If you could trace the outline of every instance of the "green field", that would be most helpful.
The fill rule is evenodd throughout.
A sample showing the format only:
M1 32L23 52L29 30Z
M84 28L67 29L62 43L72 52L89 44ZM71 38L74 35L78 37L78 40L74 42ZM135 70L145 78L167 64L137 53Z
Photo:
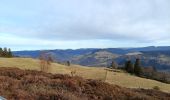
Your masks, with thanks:
M106 77L106 82L113 84L114 84L125 87L132 88L140 88L151 89L155 86L159 86L161 90L166 92L170 92L170 84L167 84L152 80L148 79L140 78L118 70L112 71L107 71L107 77L106 74L106 69L104 68L88 67L76 65L67 66L55 63L53 63L49 71L50 73L59 74L67 74L71 75L71 71L76 71L76 74L74 75L80 76L87 79L92 79L105 80ZM0 58L0 67L16 67L22 69L39 70L40 70L40 67L39 60L34 59L30 58Z

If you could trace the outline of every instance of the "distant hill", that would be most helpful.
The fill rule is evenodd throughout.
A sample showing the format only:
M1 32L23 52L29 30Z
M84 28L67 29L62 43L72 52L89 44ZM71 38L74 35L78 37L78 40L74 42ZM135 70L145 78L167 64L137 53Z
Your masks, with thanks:
M118 54L114 54L110 52L104 50L100 50L100 51L93 52L83 55L78 56L74 56L71 60L72 63L78 64L86 66L94 66L105 67L103 66L107 67L107 65L111 63L112 60L120 56Z
M59 59L67 59L72 57L75 56L83 55L89 53L97 52L101 50L113 53L114 54L124 55L125 54L134 52L147 51L165 51L170 50L170 46L159 46L161 47L149 46L151 47L135 48L111 48L101 49L97 48L85 49L79 49L71 50L73 49L61 50L58 49L54 50L44 50L42 51L46 51L54 53L58 58ZM13 54L17 56L31 57L35 58L39 57L39 55L41 51L40 50L37 50L33 51L14 51Z
M150 47L146 47L136 48L130 48L127 50L134 51L165 51L170 50L170 46L148 46Z
M86 54L90 52L93 52L99 49L78 49L76 50L68 49L66 50L45 50L39 51L41 50L29 51L14 51L13 53L15 56L26 57L38 58L41 52L43 51L47 51L47 52L52 54L56 59L57 60L61 61L65 61L68 60L74 56L82 55Z
M136 58L140 58L142 66L147 67L151 66L156 68L159 71L165 71L170 72L170 50L167 51L167 50L163 51L144 51L140 52L143 54L135 55L123 55L115 59L116 62L121 65L124 64L124 63L127 59L131 59L134 63Z
M85 49L78 49L74 50L70 49L66 50L45 50L50 54L51 54L56 62L60 62L71 61L71 63L88 66L90 66L105 67L110 65L111 61L115 60L118 64L123 65L126 60L129 59L135 60L135 58L140 57L142 62L142 65L147 67L148 66L152 66L156 68L161 71L170 71L170 47L168 46L161 46L157 47L153 46L149 46L151 47L130 48L111 48L101 49L97 48ZM12 52L15 54L13 55L24 57L38 58L41 52L42 51L38 50L36 51L18 51Z

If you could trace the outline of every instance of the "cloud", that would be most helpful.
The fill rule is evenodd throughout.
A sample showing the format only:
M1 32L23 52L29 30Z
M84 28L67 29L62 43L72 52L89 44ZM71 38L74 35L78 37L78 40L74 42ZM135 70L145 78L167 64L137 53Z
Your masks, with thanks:
M6 34L21 38L43 40L47 42L53 40L64 41L75 41L96 40L121 41L130 41L142 43L151 42L169 41L170 35L170 1L168 0L106 0L82 0L84 1L76 0L31 0L27 1L19 0L11 1L5 0L7 1L1 1L0 6L1 6L0 13L0 34Z
M30 38L17 37L12 35L1 35L0 39L1 47L9 47L13 50L15 51L20 50L29 50L46 49L69 49L86 48L103 48L118 47L122 48L123 47L140 47L154 45L158 44L156 45L158 46L164 44L168 45L170 43L166 41L164 41L156 42L155 44L151 43L140 43L140 46L139 44L134 42L135 43L129 43L132 41L125 41L123 42L111 40L104 40L98 39L100 40L95 39L91 40L73 40L75 41L69 40L65 41L53 40L49 40ZM8 42L9 41L11 42Z

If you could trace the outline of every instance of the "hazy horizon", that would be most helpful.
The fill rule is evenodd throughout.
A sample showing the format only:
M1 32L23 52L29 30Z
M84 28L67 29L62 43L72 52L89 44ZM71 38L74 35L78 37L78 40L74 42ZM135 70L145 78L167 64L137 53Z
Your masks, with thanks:
M112 47L98 48L66 48L64 49L60 48L62 49L58 48L51 48L37 49L29 49L15 50L11 50L14 51L34 51L39 50L37 51L41 50L39 51L44 50L48 50L46 51L51 50L73 50L86 49L111 49L109 48L118 49L127 49L140 48L154 47L156 48L159 47L170 47L170 46L142 46L140 47ZM3 48L3 47L2 46L2 48Z
M68 49L91 48L119 48L136 47L159 46L168 46L170 42L170 1L168 0L115 0L87 0L83 1L77 0L26 0L18 0L12 1L10 0L0 1L1 10L0 8L0 47L8 47L15 51L22 50L32 50L55 49Z

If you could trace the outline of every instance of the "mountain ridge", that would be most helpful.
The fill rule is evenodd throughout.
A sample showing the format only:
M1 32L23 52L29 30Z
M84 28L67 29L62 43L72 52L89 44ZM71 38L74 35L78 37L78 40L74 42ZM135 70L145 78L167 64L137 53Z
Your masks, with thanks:
M150 46L148 47L130 48L106 48L98 49L100 48L81 49L71 50L73 49L62 50L58 49L52 50L44 50L49 53L48 54L52 55L55 61L58 62L64 62L69 61L72 63L87 66L106 67L110 66L109 65L112 61L116 61L118 64L123 65L126 60L130 58L132 60L133 60L138 57L141 59L143 66L148 67L146 66L151 66L155 67L159 70L166 70L170 71L170 62L169 64L170 58L170 46ZM38 50L34 51L17 51L13 52L15 56L25 57L38 58L41 52L41 50ZM96 57L100 55L102 57ZM103 53L104 51L105 53L105 54Z

